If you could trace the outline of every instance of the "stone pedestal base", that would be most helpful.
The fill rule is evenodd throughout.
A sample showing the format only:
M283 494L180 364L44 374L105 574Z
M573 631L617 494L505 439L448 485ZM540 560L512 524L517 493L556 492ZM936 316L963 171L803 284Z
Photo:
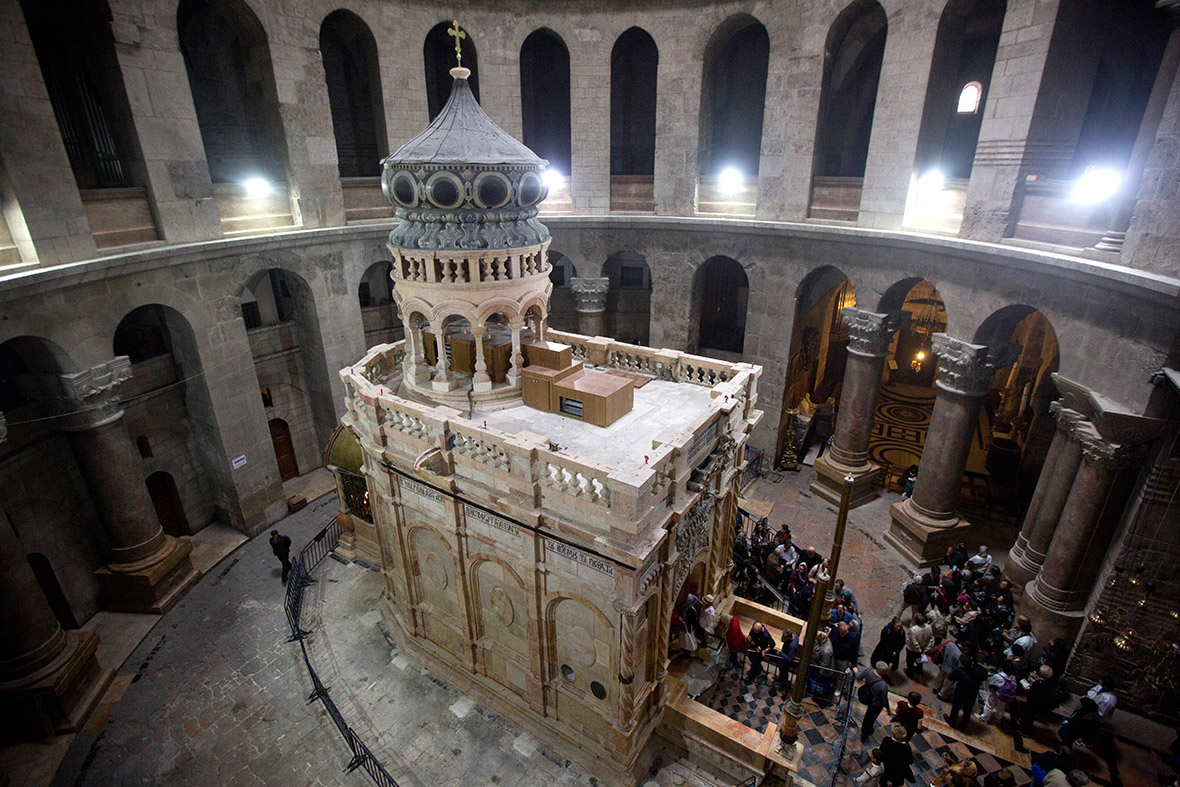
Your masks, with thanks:
M94 656L100 638L95 632L78 630L65 633L67 644L62 653L49 664L28 677L0 684L0 738L6 742L44 738L79 730L104 694L113 679L114 671L102 668Z
M939 564L946 554L948 548L966 539L971 524L958 516L953 520L929 520L914 511L908 499L894 504L890 507L891 521L890 529L884 539L915 567L923 568Z
M1029 552L1027 542L1022 535L1017 538L1016 543L1009 552L1009 558L1005 566L1004 576L1011 581L1014 591L1018 588L1022 589L1035 577L1045 556L1040 556L1040 562L1034 562Z
M884 469L869 462L858 468L847 468L834 462L829 459L830 451L815 459L816 478L809 486L811 493L839 507L844 486L844 476L851 474L853 481L849 507L854 508L876 499L879 479Z
M1029 617L1039 642L1046 644L1058 637L1064 638L1067 643L1073 643L1082 626L1085 616L1085 609L1061 611L1048 607L1038 598L1035 581L1027 586L1018 608L1020 613Z
M95 575L108 594L107 609L111 611L153 614L163 614L173 607L198 580L201 576L192 565L190 557L192 549L191 540L168 537L164 558L143 570L126 573L113 571L108 568L99 569Z

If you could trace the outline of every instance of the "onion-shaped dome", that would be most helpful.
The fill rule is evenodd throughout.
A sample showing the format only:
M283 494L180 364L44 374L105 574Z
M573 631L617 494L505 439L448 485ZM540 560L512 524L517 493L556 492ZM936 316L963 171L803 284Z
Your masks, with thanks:
M455 82L448 102L431 125L383 161L382 187L395 208L399 223L390 235L390 246L411 249L503 249L536 246L550 240L547 228L536 218L539 204L545 199L548 190L541 176L548 163L496 125L482 110L468 86L469 69L460 67L450 70Z

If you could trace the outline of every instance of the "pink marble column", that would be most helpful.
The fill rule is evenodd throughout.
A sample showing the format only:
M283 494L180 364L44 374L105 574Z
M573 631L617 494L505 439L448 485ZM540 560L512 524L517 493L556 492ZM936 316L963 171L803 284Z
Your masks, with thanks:
M842 309L843 320L849 329L849 341L833 444L830 451L819 457L815 462L816 478L809 488L814 494L834 504L840 504L845 477L854 478L849 507L855 507L874 499L880 467L869 461L869 447L883 366L893 334L897 330L899 321L896 316L874 313L852 307Z
M1022 529L1009 553L1009 560L1004 574L1016 587L1023 587L1036 575L1041 568L1082 459L1082 447L1075 435L1076 427L1086 423L1082 414L1065 406L1060 400L1051 404L1051 411L1057 422L1056 432L1023 523Z
M912 497L891 506L892 523L885 539L911 562L920 566L934 565L941 560L948 546L962 539L969 524L954 511L960 494L961 481L977 426L982 402L994 373L994 367L987 347L970 344L938 332L932 336L932 349L939 357L936 400L920 464L920 469Z

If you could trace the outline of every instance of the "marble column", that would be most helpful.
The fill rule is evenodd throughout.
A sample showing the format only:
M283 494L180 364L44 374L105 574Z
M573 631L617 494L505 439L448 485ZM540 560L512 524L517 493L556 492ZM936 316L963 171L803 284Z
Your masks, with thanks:
M507 381L513 385L519 385L523 366L523 355L521 349L521 334L525 321L523 315L509 319L512 340L510 368L506 376Z
M456 387L448 361L446 350L446 341L444 335L445 324L441 323L432 327L436 343L436 372L432 382L433 390L448 391Z
M112 681L113 671L102 669L94 657L100 636L91 631L63 631L41 589L5 514L0 509L0 628L4 633L0 646L0 740L6 742L54 735L78 730Z
M956 513L955 507L959 497L962 477L976 430L982 401L995 371L987 347L968 343L937 332L932 338L933 351L939 356L939 373L936 383L936 399L921 459L919 473L912 497L891 506L891 527L885 539L911 562L919 566L935 565L940 561L949 546L963 539L969 524Z
M609 287L609 278L575 278L570 279L579 323L579 333L591 337L604 335L604 317L606 306L606 298Z
M1122 181L1109 229L1095 246L1097 251L1121 253L1135 209L1138 193L1144 174L1180 63L1180 0L1158 0L1156 7L1167 11L1173 25L1153 86Z
M1118 469L1133 464L1134 453L1124 446L1105 439L1091 423L1083 422L1074 430L1083 455L1039 574L1026 585L1020 609L1031 618L1039 640L1045 642L1059 636L1071 641L1080 628L1087 601L1097 582L1102 565L1121 518L1121 510L1110 510L1109 499Z
M849 329L849 343L832 448L815 461L816 478L809 487L814 494L834 504L840 504L847 475L854 479L849 506L854 507L873 500L881 467L869 461L869 443L872 431L883 366L893 334L899 326L899 318L846 306L842 311L843 320Z
M483 339L486 333L486 327L482 325L472 325L471 330L475 344L475 357L473 381L474 391L479 392L489 392L493 389L491 379L487 371L487 367L484 352Z
M107 610L161 614L171 608L200 577L190 561L191 541L164 535L143 479L139 455L128 434L118 394L119 385L131 377L130 361L125 355L81 372L61 376L62 430L68 432L71 448L103 526L112 561L95 574L108 593Z
M1051 404L1050 409L1057 422L1057 429L1023 523L1022 529L1009 553L1009 560L1005 568L1005 575L1015 587L1022 588L1038 573L1044 561L1056 527L1082 459L1082 447L1075 435L1076 427L1086 422L1081 413L1066 407L1060 400Z
M404 377L413 384L422 384L430 381L430 368L426 361L424 347L424 336L421 326L403 321L407 345L405 358Z

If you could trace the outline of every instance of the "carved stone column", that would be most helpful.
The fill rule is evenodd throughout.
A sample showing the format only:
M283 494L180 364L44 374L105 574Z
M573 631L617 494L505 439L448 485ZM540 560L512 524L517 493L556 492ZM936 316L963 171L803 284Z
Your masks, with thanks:
M436 343L436 373L431 384L434 390L448 391L455 387L446 352L446 343L443 333L445 326L441 322L436 326L432 326Z
M1040 571L1082 458L1082 447L1075 435L1076 427L1085 423L1082 414L1065 406L1060 400L1051 404L1050 409L1057 422L1057 429L1018 537L1010 552L1005 574L1015 587L1023 587Z
M937 332L932 338L933 351L939 356L939 375L936 382L937 395L912 497L891 506L892 523L885 539L915 565L932 566L940 561L948 546L962 539L969 525L955 511L967 458L978 423L979 411L995 370L986 347L971 344Z
M424 348L424 337L420 325L412 324L408 321L403 321L407 345L405 361L404 377L412 383L419 384L429 381L429 367L426 363Z
M524 317L511 318L509 323L511 332L511 359L510 368L506 376L507 381L513 385L519 385L523 366L523 357L521 349L521 334L524 323Z
M604 334L604 317L606 306L606 298L609 287L609 278L585 278L575 277L570 280L578 316L580 334L592 337Z
M482 325L472 325L471 330L475 344L475 357L473 381L474 390L478 392L489 392L493 389L491 379L487 371L487 367L484 355L483 339L486 333L486 327Z
M874 500L877 478L881 468L869 461L869 443L872 431L883 366L893 334L900 325L898 317L870 312L852 307L842 309L843 320L849 329L849 343L832 448L815 461L816 478L809 488L814 494L834 504L840 504L845 477L851 475L854 480L850 501L850 508Z
M620 731L627 733L631 731L635 724L634 696L635 692L634 680L636 676L634 668L635 654L635 641L637 625L638 610L631 610L615 607L621 618L620 653L620 669L618 677L620 684L620 695L617 726Z
M122 356L75 374L61 375L63 417L60 428L69 433L70 445L101 520L111 552L111 562L95 574L108 593L107 608L114 611L139 612L161 614L171 608L200 577L190 561L191 541L164 535L140 470L139 455L126 430L117 387L131 376L129 358Z
M102 669L94 657L100 636L90 631L63 631L41 589L10 524L0 509L0 628L5 634L0 640L0 740L8 741L51 736L78 730L105 691L113 676L113 671Z
M1083 421L1074 430L1083 455L1039 574L1026 585L1020 609L1032 619L1039 640L1046 642L1057 635L1071 640L1080 627L1086 603L1097 582L1102 564L1121 518L1121 506L1110 506L1110 497L1117 471L1134 464L1135 454L1126 447L1103 438L1092 424Z

